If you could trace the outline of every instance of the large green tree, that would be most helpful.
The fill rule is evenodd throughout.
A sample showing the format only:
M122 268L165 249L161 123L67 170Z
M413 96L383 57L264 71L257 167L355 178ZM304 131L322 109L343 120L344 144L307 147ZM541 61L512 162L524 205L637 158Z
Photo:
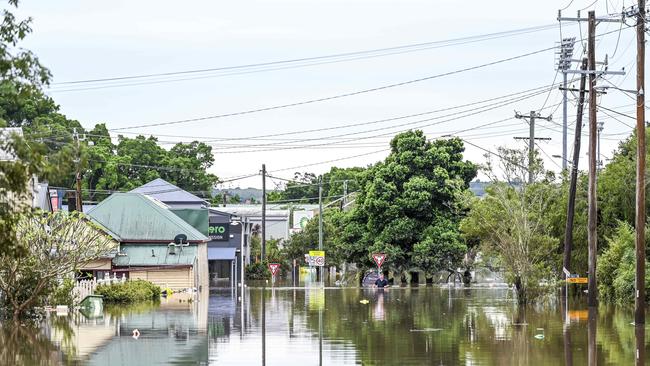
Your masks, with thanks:
M463 214L459 198L468 188L470 180L475 177L477 170L475 165L463 159L464 146L461 140L457 138L428 141L422 131L409 131L395 136L391 142L391 151L388 157L365 171L360 178L360 189L353 208L342 221L341 242L345 257L364 267L371 266L370 253L383 252L387 254L387 267L399 272L404 272L416 266L429 274L458 265L466 250L458 230L458 223Z
M41 86L49 82L50 72L42 66L34 54L18 46L31 31L31 19L18 20L10 10L18 4L17 0L10 0L8 7L2 10L2 22L0 26L0 127L13 127L33 119L42 110L49 110L52 104L42 95ZM0 153L10 158L0 161L0 256L15 256L25 252L25 248L18 245L15 228L21 214L29 209L30 190L28 182L34 174L41 173L41 158L33 152L28 143L17 135L3 132L0 137Z

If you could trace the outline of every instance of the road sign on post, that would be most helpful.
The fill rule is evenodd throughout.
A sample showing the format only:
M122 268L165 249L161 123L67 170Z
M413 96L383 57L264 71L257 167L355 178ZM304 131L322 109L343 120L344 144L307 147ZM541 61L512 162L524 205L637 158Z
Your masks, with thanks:
M588 278L586 277L570 277L566 279L567 283L582 284L587 284L588 282Z
M325 252L316 250L314 251L309 251L309 255L306 255L306 259L310 266L320 266L320 267L324 266L325 262Z
M382 253L374 253L373 252L372 257L378 268L379 269L380 269L386 258L386 254Z
M273 277L275 277L278 271L279 271L280 265L279 263L270 263L269 262L268 267L271 272Z

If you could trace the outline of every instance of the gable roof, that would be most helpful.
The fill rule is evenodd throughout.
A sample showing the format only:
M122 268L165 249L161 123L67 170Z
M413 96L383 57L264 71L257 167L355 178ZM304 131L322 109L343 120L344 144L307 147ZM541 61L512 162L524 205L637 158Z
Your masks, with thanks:
M201 233L174 213L163 203L143 194L135 193L114 193L95 207L87 216L97 223L105 228L118 237L121 242L156 242L169 243L179 234L185 234L190 242L206 242L211 240Z
M165 203L191 203L207 205L207 201L172 184L160 178L158 178L130 191L130 193L138 193L145 194Z

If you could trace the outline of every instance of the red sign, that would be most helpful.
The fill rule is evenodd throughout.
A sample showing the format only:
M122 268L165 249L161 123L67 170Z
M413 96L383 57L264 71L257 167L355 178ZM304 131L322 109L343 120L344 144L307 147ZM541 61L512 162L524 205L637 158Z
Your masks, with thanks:
M372 256L373 259L377 265L378 268L382 268L381 267L384 262L386 258L386 255L383 253L373 253Z
M280 264L278 263L270 263L269 262L268 267L271 272L273 276L275 276L279 270L280 266Z

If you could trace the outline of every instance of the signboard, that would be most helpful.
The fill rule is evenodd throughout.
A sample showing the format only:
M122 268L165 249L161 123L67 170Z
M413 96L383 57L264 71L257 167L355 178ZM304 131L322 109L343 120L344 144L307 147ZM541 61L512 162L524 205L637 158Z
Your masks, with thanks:
M373 252L372 257L376 264L379 269L380 269L386 258L386 254L382 253L374 253Z
M583 284L587 284L588 282L588 278L586 277L571 277L566 279L568 283Z
M230 239L229 228L229 223L209 223L208 231L208 235L211 239L215 241L227 241Z
M307 262L310 266L324 266L325 262L325 252L323 251L318 251L314 250L316 251L309 251L309 254L305 255L305 258Z
M568 313L568 318L572 321L586 321L588 318L588 310L569 310Z
M280 264L278 263L270 263L269 262L268 267L271 272L273 277L277 274L280 268Z
M305 210L303 211L293 211L293 229L302 230L304 229L308 221L314 217L314 212L309 210Z

